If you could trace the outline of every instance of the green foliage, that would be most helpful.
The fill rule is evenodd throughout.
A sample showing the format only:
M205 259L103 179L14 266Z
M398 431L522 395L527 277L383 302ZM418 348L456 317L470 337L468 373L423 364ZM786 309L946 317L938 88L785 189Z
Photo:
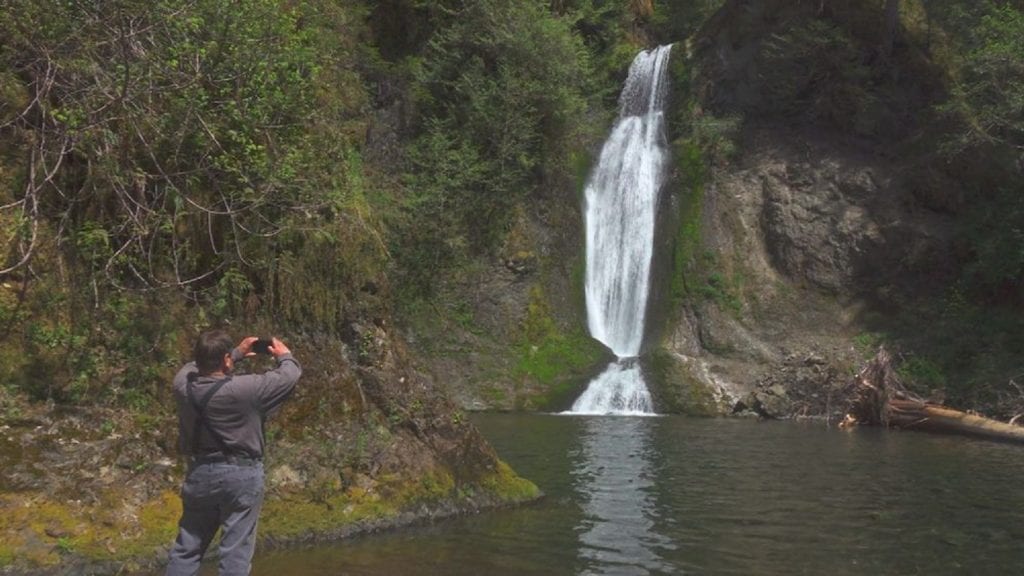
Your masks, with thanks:
M432 128L413 146L412 155L421 172L409 177L408 195L403 206L402 219L393 222L399 234L396 258L403 272L402 288L413 294L425 294L431 290L434 275L440 270L466 255L470 245L468 224L460 220L471 217L471 212L463 212L462 200L478 193L486 184L488 174L495 169L492 159L481 158L479 150L466 141L460 141L456 133L443 128L440 121L434 120ZM483 235L492 235L501 231L483 227L478 231Z
M64 536L57 538L56 544L57 550L62 554L69 554L74 552L75 548L71 538Z
M425 115L420 136L408 152L413 168L407 179L402 218L396 221L396 251L405 274L403 285L429 290L429 277L467 252L488 253L495 249L511 224L514 206L536 193L545 175L570 171L568 148L586 103L589 72L588 54L579 38L573 34L569 21L554 17L541 1L486 0L463 5L447 25L436 31L414 73L422 88L419 103Z
M229 311L240 309L245 298L253 289L253 285L245 275L235 266L225 271L220 278L213 293L213 299L211 305L211 313L217 317L224 317L229 315Z
M692 69L685 58L673 58L670 71L673 83L676 111L671 120L671 130L674 134L675 186L679 197L675 241L673 245L673 273L670 280L669 293L676 308L687 302L711 301L721 308L737 314L741 309L742 276L723 267L714 253L702 249L702 237L705 188L711 167L726 165L735 156L742 117L734 115L718 117L701 109L691 96Z
M970 261L964 266L964 279L973 293L991 298L1024 299L1024 188L1018 185L1011 188L1002 189L985 201L978 202L969 209L961 225L961 233L972 250Z
M735 115L720 117L704 113L695 116L690 122L692 143L701 150L704 160L712 165L724 165L733 159L737 152L737 142L743 118ZM689 165L688 170L700 170L697 166Z
M693 70L685 57L672 59L670 71L673 84L675 103L670 127L675 139L672 146L676 168L674 182L679 199L676 221L676 236L673 246L673 272L670 278L669 292L674 306L678 307L688 300L694 303L703 300L712 301L722 308L737 312L742 308L739 296L741 280L739 276L720 269L715 254L702 250L702 235L705 186L712 166L728 164L736 152L736 144L742 120L739 116L717 117L702 110L692 98L691 86Z
M516 369L519 374L533 379L546 387L550 387L566 380L570 376L593 365L600 357L599 345L581 331L566 333L556 325L540 290L536 288L531 293L528 312L523 324Z
M928 286L916 286L914 295L899 304L899 312L869 321L870 331L855 340L870 355L883 339L890 347L908 352L900 374L917 383L922 394L945 388L947 404L974 408L994 416L1010 417L1022 406L1018 391L1007 385L1020 374L1020 351L1024 342L1024 327L1019 320L1024 294L1024 189L1020 182L1020 154L1024 141L1024 47L1019 40L1024 34L1024 17L1021 2L936 0L919 1L905 0L902 23L906 33L894 52L890 72L930 98L910 110L922 123L922 129L908 148L914 156L913 162L948 177L952 184L935 192L946 195L937 203L953 223L956 236L954 258L957 266L945 289L939 286L933 295L920 295ZM912 57L925 57L932 68L913 65ZM872 81L884 88L888 81L876 73ZM875 104L888 99L889 94L879 91Z
M599 79L590 90L595 99L614 107L627 69L639 50L645 47L631 37L632 17L626 3L603 0L557 0L552 3L552 9L562 18L571 22L573 30L581 37L590 54L595 79Z
M1021 151L1024 147L1024 45L1019 41L1024 35L1024 11L1011 4L982 2L967 9L960 9L955 20L945 16L953 44L960 48L950 98L937 109L953 124L942 139L941 158L962 169L960 176L971 200L958 226L961 242L968 248L962 274L963 283L973 296L1000 302L1024 302L1024 186L1020 179Z
M351 195L358 173L342 173L353 142L336 124L345 107L363 105L350 88L328 96L319 83L344 77L337 59L349 57L342 42L325 40L349 27L348 13L321 1L293 7L274 0L246 0L225 11L219 2L130 1L95 5L13 0L8 7L20 17L3 21L2 30L8 40L0 54L4 67L15 70L24 83L47 90L24 111L8 108L5 117L20 129L36 133L40 143L29 168L39 179L29 183L24 206L44 206L37 219L61 219L60 231L75 238L73 249L86 272L101 280L98 290L177 288L200 301L210 300L218 317L238 312L242 294L226 294L226 290L266 285L276 256L271 239L295 230L306 234L337 225L337 220L355 212L351 226L368 224ZM39 167L52 165L54 173L43 179ZM332 54L320 52L330 43Z
M874 97L867 84L873 72L864 62L862 52L856 41L842 27L827 20L807 19L790 29L774 34L765 41L758 56L763 95L759 108L767 114L779 114L807 121L829 124L852 132L857 126L858 118L870 108Z
M7 329L0 339L18 353L4 360L0 376L37 398L76 401L119 402L140 411L151 404L158 383L166 381L168 358L179 359L177 337L200 326L275 316L281 321L336 330L354 296L364 290L376 291L387 258L380 225L369 208L367 194L371 189L359 150L366 132L366 89L353 64L372 50L359 45L366 13L361 3L308 2L297 5L271 0L242 0L226 11L220 2L139 1L93 4L12 0L4 8L19 17L0 20L5 41L0 48L0 185L0 269L14 267L0 289L0 318Z
M897 373L908 387L922 395L928 396L932 390L939 390L945 388L947 381L944 371L938 363L930 359L916 355L905 359L900 363Z
M903 352L904 361L899 369L900 375L911 383L919 394L926 396L937 390L944 391L946 405L972 408L992 417L1008 418L1020 411L1022 399L1020 391L1009 383L1019 379L1021 372L1020 350L1024 348L1024 322L1016 306L982 301L972 296L971 291L961 287L952 287L938 298L917 298L893 314L870 319L869 323L875 331L862 334L855 339L865 357L872 356L880 343Z
M661 42L676 42L684 40L690 37L700 28L702 24L724 4L724 0L690 0L682 2L678 1L656 2L651 24Z
M154 295L118 294L101 303L91 301L90 294L66 294L56 289L40 287L27 309L0 337L3 347L17 350L18 362L5 362L0 375L34 399L51 399L61 402L78 402L118 404L140 411L149 408L176 361L176 343L182 318L174 314L176 306L169 306Z
M671 280L670 291L674 304L678 307L687 297L697 290L700 261L699 252L702 240L701 233L706 168L702 151L698 144L691 140L680 140L675 143L674 147L681 180L677 235L673 249L673 274Z
M1008 4L981 3L989 6L964 42L968 49L963 59L961 76L954 86L953 97L944 110L957 114L964 125L964 129L956 131L950 143L955 149L960 149L993 145L998 149L1002 146L1019 149L1024 145L1024 45L1020 42L1024 34L1024 12Z
M376 42L383 56L391 61L420 53L436 30L450 23L455 13L458 0L375 0L370 19Z
M858 333L853 339L853 341L863 358L868 359L874 356L877 352L880 345L887 339L885 333L871 332Z
M739 295L739 278L734 276L727 276L722 272L715 269L713 256L711 259L711 263L705 268L712 271L703 274L704 282L697 287L697 294L705 299L713 301L721 308L737 313L741 310L742 305Z

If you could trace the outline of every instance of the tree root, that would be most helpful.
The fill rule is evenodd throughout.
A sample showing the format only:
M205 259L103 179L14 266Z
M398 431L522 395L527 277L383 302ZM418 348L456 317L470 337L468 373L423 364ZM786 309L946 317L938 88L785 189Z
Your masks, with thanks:
M1007 442L1024 443L1024 428L1010 423L1005 423L978 415L953 409L921 398L907 391L900 382L892 366L892 358L884 348L880 348L874 359L853 378L849 384L851 403L846 417L840 426L844 428L862 424L971 436Z

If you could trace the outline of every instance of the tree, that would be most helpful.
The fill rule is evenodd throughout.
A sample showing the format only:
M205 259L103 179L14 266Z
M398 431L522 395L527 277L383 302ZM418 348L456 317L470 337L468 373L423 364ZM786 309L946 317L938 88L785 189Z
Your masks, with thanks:
M572 30L573 20L554 16L540 0L483 0L466 4L429 41L416 69L423 123L409 154L413 168L406 179L405 217L398 223L396 240L407 285L425 289L438 268L462 256L491 253L503 237L517 205L538 191L545 177L566 170L570 136L580 127L579 117L586 107L591 74L588 53L580 38Z
M883 34L881 51L884 58L888 59L892 54L899 27L899 0L885 0L883 27Z
M19 17L4 20L0 27L5 39L0 60L31 93L20 109L8 108L3 129L30 142L22 193L1 205L7 211L20 211L25 232L9 240L7 264L0 260L0 273L27 265L39 243L39 226L45 222L56 231L55 242L80 251L77 259L113 287L142 289L211 287L229 270L252 270L264 265L270 240L297 226L309 229L311 216L338 213L338 190L325 190L310 175L332 173L321 150L338 150L331 141L311 142L308 134L323 103L317 101L317 80L324 67L313 22L325 18L314 3L301 10L275 0L244 0L229 12L213 0L190 2L129 0L117 3L80 3L13 0L6 5Z
M385 251L365 202L359 146L366 129L351 120L366 107L365 87L355 68L352 43L360 36L363 13L358 2L238 0L229 11L218 0L123 0L116 2L6 0L0 25L0 206L0 347L15 351L0 364L0 379L42 396L66 400L82 395L74 386L106 381L108 390L143 389L158 376L159 354L174 352L165 339L192 322L210 323L275 316L279 323L315 320L319 331L338 330L348 295L382 272Z

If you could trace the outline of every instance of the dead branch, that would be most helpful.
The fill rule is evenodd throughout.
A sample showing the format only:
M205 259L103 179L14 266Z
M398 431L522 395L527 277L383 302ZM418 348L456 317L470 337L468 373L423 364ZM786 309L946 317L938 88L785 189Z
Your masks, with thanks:
M1024 443L1024 428L946 407L923 399L906 390L893 369L891 356L881 347L875 357L851 380L852 400L844 427L855 423L934 432L967 435L995 440Z

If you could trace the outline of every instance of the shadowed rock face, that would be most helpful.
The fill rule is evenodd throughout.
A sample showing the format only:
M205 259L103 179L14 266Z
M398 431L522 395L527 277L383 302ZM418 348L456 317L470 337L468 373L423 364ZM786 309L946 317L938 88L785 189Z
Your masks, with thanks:
M941 214L915 208L913 199L899 176L899 169L883 159L866 154L854 147L810 142L801 136L767 129L751 136L762 141L755 143L747 164L729 189L749 197L760 196L765 248L774 267L787 277L805 282L833 294L870 295L873 291L948 267L944 254L949 250L949 220ZM802 158L800 148L805 148L807 155Z
M698 222L685 222L699 237L689 256L700 277L689 278L683 310L659 309L661 347L647 363L658 408L701 413L749 409L766 416L816 415L839 409L834 393L863 357L853 338L870 330L871 318L888 314L924 289L941 286L955 273L951 214L955 209L954 186L934 168L916 164L900 150L921 117L910 112L928 106L939 93L941 82L928 76L929 65L910 53L886 66L913 65L913 72L901 74L877 65L880 12L857 3L790 2L783 0L729 0L689 43L690 59L675 80L682 98L672 101L670 116L685 119L674 138L691 138L702 147L715 138L728 138L737 151L727 163L722 157L701 159L714 166L702 180L699 202L693 202L680 165L666 206L698 205ZM654 270L662 279L683 273L667 257L679 241L672 215L659 215L661 249ZM735 134L714 133L714 119L737 118L743 127ZM825 37L824 54L815 53L804 40ZM873 73L885 87L883 93L862 80ZM666 299L668 280L661 280L658 299Z
M917 207L896 166L852 141L770 125L749 126L742 136L743 148L738 162L715 172L704 192L701 235L702 249L714 257L719 273L736 279L736 304L731 310L712 300L700 299L665 331L664 350L688 376L661 383L660 397L670 402L692 396L691 389L704 383L717 399L719 410L752 409L764 415L820 414L841 408L833 394L860 358L852 337L863 331L864 315L882 310L888 301L927 278L940 279L952 270L949 216ZM680 391L680 380L690 380Z

